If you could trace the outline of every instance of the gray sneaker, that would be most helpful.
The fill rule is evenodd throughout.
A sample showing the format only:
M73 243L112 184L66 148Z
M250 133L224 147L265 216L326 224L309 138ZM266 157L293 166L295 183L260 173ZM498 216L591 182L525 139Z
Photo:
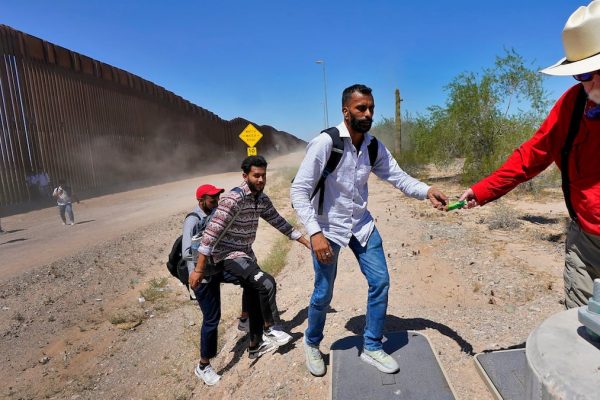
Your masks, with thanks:
M363 361L376 367L380 371L386 373L394 373L399 371L399 366L395 359L386 353L382 350L371 351L364 349L360 356Z
M323 359L318 347L310 345L303 341L306 363L307 368L312 375L319 377L325 375L325 367Z

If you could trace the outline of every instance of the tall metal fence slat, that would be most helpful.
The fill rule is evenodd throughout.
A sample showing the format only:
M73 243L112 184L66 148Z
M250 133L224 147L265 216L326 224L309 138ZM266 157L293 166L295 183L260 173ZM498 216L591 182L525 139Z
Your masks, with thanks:
M226 168L237 164L245 155L245 146L237 137L249 122L241 118L227 121L155 84L130 73L0 24L0 208L22 205L39 198L40 193L28 182L40 174L47 174L53 185L62 177L75 186L78 192L108 192L121 185L149 179L161 179L218 165ZM268 126L255 125L265 135L258 146L261 155L270 151L285 152L302 144L296 137Z

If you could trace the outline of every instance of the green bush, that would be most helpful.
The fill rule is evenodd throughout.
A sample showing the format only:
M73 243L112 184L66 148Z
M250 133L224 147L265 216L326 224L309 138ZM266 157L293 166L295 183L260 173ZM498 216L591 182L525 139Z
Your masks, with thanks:
M443 167L457 158L464 158L462 181L467 184L471 184L495 171L517 147L534 133L546 115L550 103L542 85L542 76L536 72L538 68L526 67L524 59L511 49L502 57L497 57L494 66L485 70L479 75L472 72L461 73L445 87L448 94L445 107L435 106L428 108L427 113L413 118L408 113L402 122L402 153L394 155L402 167L408 171L418 171L420 166L430 162ZM371 131L389 147L393 149L394 119L383 118Z

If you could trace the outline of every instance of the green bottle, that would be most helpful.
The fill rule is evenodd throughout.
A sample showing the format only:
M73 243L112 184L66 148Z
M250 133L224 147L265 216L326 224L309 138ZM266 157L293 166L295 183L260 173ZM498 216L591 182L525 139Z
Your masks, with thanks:
M466 206L466 201L464 200L448 204L448 211L449 211L462 208L465 206Z

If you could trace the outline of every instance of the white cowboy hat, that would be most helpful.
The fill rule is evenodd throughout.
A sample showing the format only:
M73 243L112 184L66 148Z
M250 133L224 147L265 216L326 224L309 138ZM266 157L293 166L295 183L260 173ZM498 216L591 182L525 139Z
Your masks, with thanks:
M555 64L542 70L541 72L550 75L564 76L580 74L595 71L600 69L600 0L594 0L587 7L583 6L579 7L569 18L562 32L563 45L566 57L562 59Z

